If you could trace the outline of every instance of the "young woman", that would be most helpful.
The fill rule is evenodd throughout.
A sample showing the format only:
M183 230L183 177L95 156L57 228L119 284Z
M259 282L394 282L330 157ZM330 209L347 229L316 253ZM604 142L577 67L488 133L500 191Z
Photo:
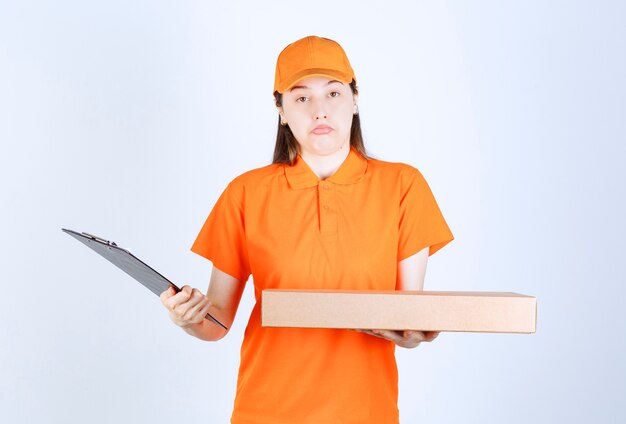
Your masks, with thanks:
M398 381L394 350L396 345L409 348L434 340L438 332L407 331L264 328L260 324L261 291L266 288L349 289L372 290L422 290L428 257L454 239L427 183L418 169L406 164L386 162L369 158L364 148L358 112L356 78L344 50L331 39L309 36L290 44L278 55L274 91L279 123L273 164L246 172L230 182L217 201L191 249L214 263L207 295L186 285L178 295L166 290L160 297L172 320L190 334L204 340L220 340L227 331L203 318L208 311L231 328L248 276L253 275L256 301L245 332L232 424L355 423L385 424L398 422Z

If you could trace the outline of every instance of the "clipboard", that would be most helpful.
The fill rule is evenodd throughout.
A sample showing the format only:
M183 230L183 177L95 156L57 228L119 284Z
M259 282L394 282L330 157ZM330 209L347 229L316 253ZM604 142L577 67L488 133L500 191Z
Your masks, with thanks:
M155 270L135 256L129 251L119 246L114 242L84 232L80 233L69 229L62 228L62 231L68 234L87 246L132 277L158 296L164 291L171 287L178 293L182 290ZM227 330L228 328L218 320L207 312L205 318Z

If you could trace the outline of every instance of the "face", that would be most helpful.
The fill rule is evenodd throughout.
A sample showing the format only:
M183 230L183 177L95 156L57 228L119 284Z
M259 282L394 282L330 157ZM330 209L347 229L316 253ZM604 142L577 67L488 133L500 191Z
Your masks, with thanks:
M301 156L329 156L337 153L342 149L349 149L350 143L350 133L353 115L356 109L357 96L353 94L349 85L329 78L315 76L303 79L289 90L283 93L282 106L278 108L283 120L289 126L299 145Z

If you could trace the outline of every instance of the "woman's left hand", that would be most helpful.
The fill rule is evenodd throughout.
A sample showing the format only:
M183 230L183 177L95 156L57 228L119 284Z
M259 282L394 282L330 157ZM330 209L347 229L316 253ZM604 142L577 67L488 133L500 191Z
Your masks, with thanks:
M388 330L356 330L358 331L388 340L393 342L400 347L409 348L415 348L422 342L430 342L436 338L439 334L439 332L433 331L428 331L406 330L402 331Z

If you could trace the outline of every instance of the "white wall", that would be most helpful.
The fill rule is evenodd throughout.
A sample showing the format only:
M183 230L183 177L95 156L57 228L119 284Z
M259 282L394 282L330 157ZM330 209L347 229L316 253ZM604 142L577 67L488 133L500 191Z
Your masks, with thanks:
M0 167L2 235L0 317L0 419L6 423L227 422L231 411L243 330L253 302L249 284L240 313L228 338L216 344L198 342L173 325L156 297L60 231L63 226L115 239L177 282L206 289L212 265L188 250L209 211L228 181L241 172L270 163L277 121L271 95L276 57L286 44L311 33L341 42L354 66L361 92L360 107L367 148L380 159L410 163L423 171L456 238L429 260L426 290L513 291L538 296L538 331L535 335L442 334L436 341L413 350L399 350L401 418L403 423L483 423L624 422L622 403L626 389L623 249L626 65L624 2L516 1L439 2L321 1L313 2L34 1L4 2L0 5Z

